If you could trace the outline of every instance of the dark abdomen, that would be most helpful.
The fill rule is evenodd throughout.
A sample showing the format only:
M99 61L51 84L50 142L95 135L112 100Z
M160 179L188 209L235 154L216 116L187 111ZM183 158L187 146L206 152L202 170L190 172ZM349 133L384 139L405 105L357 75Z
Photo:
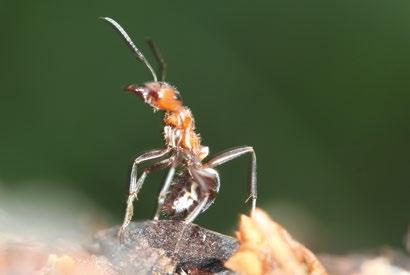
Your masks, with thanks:
M199 202L203 199L204 195L200 188L198 183L196 183L186 168L176 173L166 196L165 201L161 209L161 213L164 219L168 219L183 220L198 206Z

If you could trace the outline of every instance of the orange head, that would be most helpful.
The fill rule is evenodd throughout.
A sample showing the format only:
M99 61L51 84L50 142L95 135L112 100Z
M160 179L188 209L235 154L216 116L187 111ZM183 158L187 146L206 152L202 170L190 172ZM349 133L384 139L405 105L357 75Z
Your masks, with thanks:
M126 87L126 90L133 93L137 95L147 103L155 109L163 110L168 111L177 111L182 105L182 101L178 91L174 87L169 84L165 82L149 82L143 86L139 86L132 84Z

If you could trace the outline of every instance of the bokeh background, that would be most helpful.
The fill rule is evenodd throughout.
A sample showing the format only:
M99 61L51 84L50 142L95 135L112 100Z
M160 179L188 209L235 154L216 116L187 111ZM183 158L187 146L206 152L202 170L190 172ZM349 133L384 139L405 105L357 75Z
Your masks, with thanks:
M331 252L342 252L386 245L401 247L410 218L409 188L410 142L410 16L410 1L390 1L353 0L271 1L86 1L0 1L0 180L4 194L30 186L24 197L15 197L14 202L30 206L30 192L41 190L52 197L55 190L75 190L108 216L109 225L122 221L130 164L137 153L162 146L160 113L155 113L133 96L122 92L121 87L129 83L143 83L151 78L145 67L137 62L129 50L107 24L97 19L100 15L114 17L124 26L148 58L155 63L144 41L149 36L155 39L169 65L168 81L178 87L186 104L191 107L204 142L214 153L233 146L254 145L258 156L259 205L301 239L317 250ZM195 222L230 235L233 231L239 214L249 210L244 204L249 158L243 157L221 167L222 187L215 204ZM148 179L136 204L135 219L152 218L163 174L157 173ZM50 182L52 188L36 187L36 183ZM68 203L79 204L74 195Z

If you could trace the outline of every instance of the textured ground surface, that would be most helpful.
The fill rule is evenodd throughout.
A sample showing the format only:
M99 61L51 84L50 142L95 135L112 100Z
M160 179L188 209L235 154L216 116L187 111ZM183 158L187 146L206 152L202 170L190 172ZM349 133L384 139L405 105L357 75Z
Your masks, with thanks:
M112 228L98 233L91 249L94 253L105 255L118 270L122 273L138 274L145 273L170 273L174 272L199 273L215 273L227 271L222 265L236 249L238 245L234 238L211 231L200 227L194 224L186 224L174 221L147 221L131 223L121 245L117 237L118 227Z
M117 236L118 226L99 231L91 242L75 242L62 239L48 242L40 242L20 236L0 233L0 274L59 274L76 275L80 274L97 275L164 274L235 274L223 266L229 257L231 264L235 258L237 265L227 265L241 273L259 266L264 267L262 272L248 274L295 274L294 272L276 273L291 263L300 263L300 266L318 266L306 263L312 263L313 254L307 257L305 249L296 244L281 227L263 227L241 226L238 231L241 242L240 248L236 239L200 227L194 224L186 224L175 221L146 221L131 223L121 245ZM410 261L409 254L403 251L385 249L380 251L370 251L339 256L333 255L318 255L319 260L330 275L397 275L410 274ZM306 268L298 274L311 275L318 268ZM277 257L287 252L289 247L293 252L285 257ZM266 230L276 228L276 234ZM279 238L285 242L274 241ZM255 244L252 240L258 240Z

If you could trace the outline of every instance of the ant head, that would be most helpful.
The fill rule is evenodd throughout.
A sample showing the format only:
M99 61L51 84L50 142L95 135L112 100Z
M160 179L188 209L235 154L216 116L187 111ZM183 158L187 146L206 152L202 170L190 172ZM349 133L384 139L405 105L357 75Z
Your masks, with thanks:
M153 82L146 83L144 86L140 86L133 84L129 85L124 89L137 95L150 105L155 109L170 111L177 111L182 105L182 101L176 88L163 81L159 81L155 72L151 65L139 49L135 45L124 29L114 20L108 17L101 17L101 19L109 23L118 32L129 48L130 48L140 62L141 61L149 70L153 77ZM166 65L158 49L152 39L147 41L160 65L161 73L161 80L165 80L166 70Z
M126 86L126 90L135 94L145 101L144 102L156 109L168 111L175 111L179 109L182 105L182 101L179 92L174 87L169 84L165 82L159 82L157 81L153 82L147 82L143 87L133 84Z

